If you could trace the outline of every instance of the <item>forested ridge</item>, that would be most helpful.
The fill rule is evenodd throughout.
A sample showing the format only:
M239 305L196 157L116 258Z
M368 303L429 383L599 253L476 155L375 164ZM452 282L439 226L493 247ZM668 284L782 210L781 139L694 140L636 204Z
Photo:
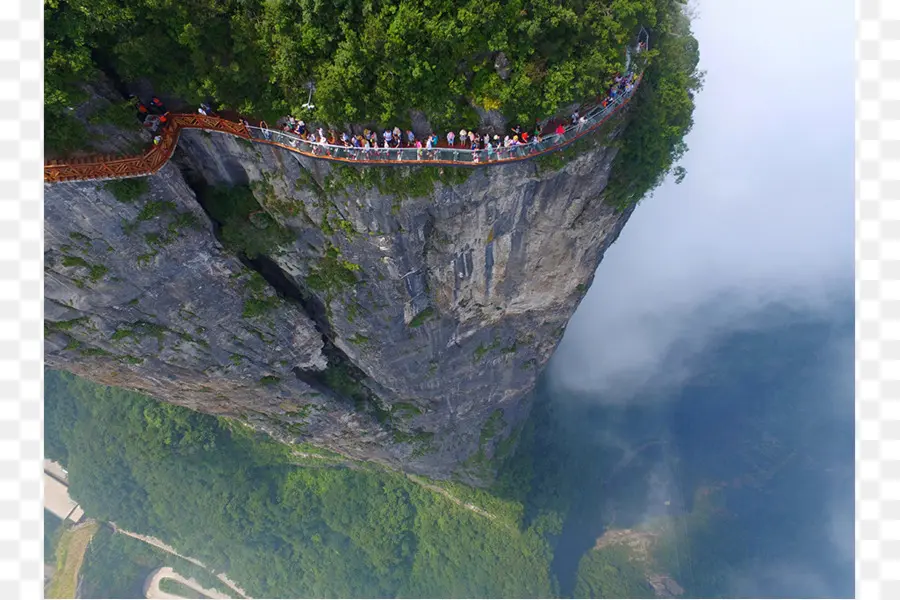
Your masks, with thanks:
M492 519L473 513L397 474L362 465L347 469L310 458L300 467L290 449L242 426L119 389L100 386L64 373L46 372L46 455L68 466L71 493L91 517L111 521L124 528L157 537L230 577L255 597L546 597L555 594L550 567L551 547L545 535L548 519L522 518L514 500L493 499L497 507L511 508ZM471 502L491 498L485 493L472 490Z
M409 127L412 109L421 111L435 131L477 127L480 119L475 107L500 111L507 119L527 127L573 103L589 102L608 89L615 74L625 68L626 48L634 44L641 26L652 32L651 49L640 58L654 66L645 78L635 109L641 126L626 139L612 196L621 204L636 201L660 179L683 152L682 137L689 131L693 104L691 91L698 89L696 42L690 37L682 11L683 0L380 0L45 0L45 131L47 151L58 155L92 146L84 123L70 110L88 97L84 84L104 73L118 83L149 82L158 93L194 104L212 99L214 105L270 121L289 114L340 128L350 123ZM137 126L125 102L89 116L88 121ZM305 110L309 82L315 83L314 111Z

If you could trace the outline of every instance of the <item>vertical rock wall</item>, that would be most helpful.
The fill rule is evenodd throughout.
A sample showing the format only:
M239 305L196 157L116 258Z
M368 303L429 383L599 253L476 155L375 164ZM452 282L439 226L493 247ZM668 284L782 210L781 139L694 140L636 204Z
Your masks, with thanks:
M602 195L616 150L603 136L555 171L544 160L475 169L346 166L310 159L279 148L253 144L222 134L185 131L173 161L150 180L150 191L131 202L121 202L101 184L59 184L46 188L48 363L99 381L145 390L156 397L211 413L239 417L284 439L321 444L355 458L372 460L435 477L456 477L476 483L490 477L490 459L511 449L508 439L527 415L527 394L559 341L602 256L629 216L603 204ZM205 187L251 185L262 208L289 230L294 241L256 262L242 261L216 241L215 226L201 209ZM261 316L245 309L254 298L267 308Z

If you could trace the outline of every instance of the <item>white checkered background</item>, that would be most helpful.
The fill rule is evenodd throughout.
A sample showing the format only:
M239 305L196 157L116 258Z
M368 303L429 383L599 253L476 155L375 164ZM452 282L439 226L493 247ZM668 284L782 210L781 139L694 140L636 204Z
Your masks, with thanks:
M858 336L857 527L858 598L900 599L900 376L900 324L900 167L900 0L861 0L857 3L859 72L857 86L857 174L859 178L857 218ZM42 211L41 207L42 21L40 0L3 0L0 18L0 280L0 445L0 599L41 598L42 569L41 544L41 361Z
M41 598L42 591L41 426L42 371L42 134L42 17L40 0L2 0L0 14L0 281L0 404L0 572L0 599Z
M900 3L896 0L859 0L857 7L857 153L856 157L857 189L857 411L857 598L900 599L900 238L900 61Z

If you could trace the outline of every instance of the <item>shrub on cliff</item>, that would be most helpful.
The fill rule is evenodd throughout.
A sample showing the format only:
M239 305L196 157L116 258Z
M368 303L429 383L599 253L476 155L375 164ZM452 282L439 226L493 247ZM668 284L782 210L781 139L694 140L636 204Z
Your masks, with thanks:
M220 237L223 243L233 251L254 259L261 255L269 255L280 246L291 244L294 238L291 233L262 209L248 186L223 187L208 188L204 202L210 214L220 225Z
M655 38L653 52L655 56L646 69L642 83L635 95L629 115L629 123L620 140L621 147L614 164L606 194L607 199L619 207L624 208L637 202L660 184L688 149L683 141L693 124L694 96L702 85L702 73L697 70L699 51L697 41L691 34L689 17L675 6L661 23ZM682 168L679 178L684 176Z

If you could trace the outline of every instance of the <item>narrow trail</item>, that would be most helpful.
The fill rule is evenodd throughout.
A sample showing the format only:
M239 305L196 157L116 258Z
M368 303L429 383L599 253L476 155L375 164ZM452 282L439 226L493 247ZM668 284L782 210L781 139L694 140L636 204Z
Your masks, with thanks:
M443 496L455 504L465 509L492 520L496 520L497 516L477 506L463 501L456 497L447 490L439 486L431 484L415 475L407 474L407 478L424 488Z

